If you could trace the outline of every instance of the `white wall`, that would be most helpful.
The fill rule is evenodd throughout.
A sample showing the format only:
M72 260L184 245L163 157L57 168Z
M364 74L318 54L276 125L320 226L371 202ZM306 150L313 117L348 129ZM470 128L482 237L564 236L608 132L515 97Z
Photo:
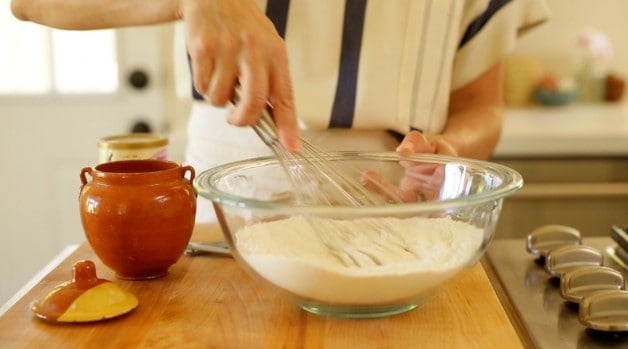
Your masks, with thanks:
M128 132L129 127L138 116L154 122L153 126L158 130L162 128L161 124L177 112L177 107L168 96L175 95L168 87L172 86L171 67L172 50L161 46L173 40L166 26L121 29L117 34L120 69L123 80L132 69L140 68L149 73L151 83L147 89L138 91L123 82L116 93L108 95L87 94L83 95L0 96L0 157L4 162L0 180L4 184L0 202L0 307L23 285L67 245L84 242L85 238L80 222L77 199L81 183L79 176L81 168L95 165L98 158L97 140L104 136ZM18 23L26 26L32 23Z
M628 0L546 0L552 14L551 20L523 36L516 50L516 54L532 55L541 59L548 72L554 73L561 76L572 74L577 67L580 53L575 43L578 32L587 27L595 28L607 34L614 47L614 56L609 66L610 70L622 74L624 78L628 77Z

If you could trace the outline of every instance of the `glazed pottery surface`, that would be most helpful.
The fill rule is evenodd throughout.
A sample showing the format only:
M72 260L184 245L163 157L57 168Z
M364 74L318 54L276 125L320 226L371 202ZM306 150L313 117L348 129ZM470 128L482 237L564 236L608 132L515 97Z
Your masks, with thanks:
M138 300L136 296L126 291L111 281L97 277L95 265L91 260L81 260L74 263L72 271L72 280L58 285L41 300L33 304L31 309L41 319L52 322L90 322L108 319L128 313L138 306Z
M196 174L191 166L182 166L174 162L147 159L118 161L103 163L93 168L87 167L81 170L80 177L82 185L79 198L81 222L88 241L97 256L122 279L149 279L164 276L183 253L190 239L195 222L196 202L196 193L191 182Z

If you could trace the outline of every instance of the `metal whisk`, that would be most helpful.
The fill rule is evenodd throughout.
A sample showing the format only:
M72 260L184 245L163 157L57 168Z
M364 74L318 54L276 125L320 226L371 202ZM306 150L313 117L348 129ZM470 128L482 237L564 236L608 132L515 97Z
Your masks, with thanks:
M293 154L287 151L278 140L277 129L271 115L272 107L268 104L259 121L253 128L260 138L274 153L287 175L300 201L314 204L362 206L403 201L394 191L375 181L377 192L369 190L357 179L363 175L363 171L351 166L341 167L334 163L333 155L321 151L306 141L301 139L303 147L301 154ZM347 267L369 267L395 263L400 260L415 260L419 258L406 243L388 224L375 218L351 223L350 227L337 221L330 221L305 217L305 221L316 233L319 240L341 264Z
M257 124L251 126L260 138L271 150L277 158L285 171L297 195L298 200L309 203L331 205L339 205L362 206L398 202L402 201L396 192L377 182L370 183L376 187L376 191L369 190L359 180L364 172L352 166L341 166L334 163L335 157L331 154L320 150L308 142L302 139L302 149L300 153L296 154L288 152L279 141L276 125L272 116L272 105L268 102ZM236 88L234 100L239 101L239 90Z
M369 181L370 189L361 182L365 172L352 164L339 164L337 155L324 152L302 139L302 151L297 154L288 152L279 141L277 128L272 115L273 109L271 104L267 103L257 124L251 126L259 137L271 150L277 158L293 188L298 202L318 205L363 206L403 202L396 191L377 181ZM349 228L340 221L315 219L311 217L305 217L305 221L316 233L319 240L342 265L349 267L358 267L379 266L390 263L391 255L397 256L393 259L414 259L418 258L407 245L395 232L388 224L375 218L351 223ZM235 90L233 102L237 103L240 98L239 87ZM364 245L365 237L369 243ZM360 232L352 231L357 228Z

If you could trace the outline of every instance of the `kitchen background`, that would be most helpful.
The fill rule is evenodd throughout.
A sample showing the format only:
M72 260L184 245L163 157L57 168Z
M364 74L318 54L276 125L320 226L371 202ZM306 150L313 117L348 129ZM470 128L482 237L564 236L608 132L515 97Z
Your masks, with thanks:
M4 8L0 13L0 113L3 123L0 140L0 152L4 165L0 178L4 188L0 201L0 305L6 302L27 283L45 272L45 266L68 247L84 240L78 213L79 174L82 167L96 165L98 155L96 143L99 138L148 126L152 131L167 134L171 141L169 152L172 160L182 160L189 89L183 46L178 35L179 27L168 25L111 31L81 32L52 31L33 24L17 22L9 13L9 0L0 0ZM572 225L588 235L606 235L611 224L628 224L628 104L624 93L618 102L569 100L571 88L582 71L586 50L576 41L586 29L595 29L612 44L612 55L599 66L605 78L609 73L620 81L628 76L627 0L548 0L553 19L525 36L507 63L505 89L508 105L502 140L495 154L495 161L505 163L521 171L526 181L524 189L505 203L496 238L521 237L540 224L556 223ZM534 93L540 85L546 94L535 98ZM541 105L541 97L544 103L567 102L559 106Z

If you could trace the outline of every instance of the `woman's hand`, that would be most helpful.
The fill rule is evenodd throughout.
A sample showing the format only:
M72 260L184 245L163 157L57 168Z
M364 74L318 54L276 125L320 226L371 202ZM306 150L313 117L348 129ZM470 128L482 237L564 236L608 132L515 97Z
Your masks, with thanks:
M502 67L501 63L497 63L477 79L455 91L451 94L448 120L442 133L426 135L417 131L412 131L407 134L395 150L400 153L423 153L453 156L461 156L482 159L488 159L495 147L500 133L501 125L502 89L501 85ZM402 160L401 164L405 169L403 178L396 184L386 182L379 174L372 171L367 172L361 179L362 184L371 190L379 193L393 202L412 202L438 199L442 194L441 188L445 180L445 165L431 164L424 164Z
M62 29L78 30L114 28L164 23L179 20L184 22L186 44L191 57L194 87L211 103L218 106L225 105L232 97L236 83L241 85L240 100L227 120L234 125L243 126L255 124L268 100L273 106L273 117L278 128L280 141L289 151L297 151L300 146L300 134L297 123L286 49L283 39L279 36L271 22L253 0L154 0L150 1L106 0L11 0L11 9L16 18Z
M386 181L376 171L368 171L363 174L360 181L366 188L382 196L391 203L426 201L437 199L440 195L441 189L445 176L445 165L421 163L401 160L400 165L405 169L404 174L397 185Z
M486 160L490 158L498 142L501 132L503 103L502 98L502 63L497 63L474 80L451 93L449 111L447 121L441 134L431 134L425 135L417 131L409 132L397 148L397 152L429 153L456 156Z
M298 129L286 48L283 40L276 31L272 23L252 0L181 0L179 9L179 13L184 22L186 41L192 64L194 86L213 105L221 106L227 104L232 97L236 83L241 86L240 99L228 118L229 123L239 126L252 125L256 123L267 101L273 105L273 117L278 128L280 141L290 151L297 151L300 146Z
M396 150L397 152L404 153L426 153L446 155L454 156L458 156L458 152L448 140L442 135L424 135L423 133L416 131L412 131L406 135Z

